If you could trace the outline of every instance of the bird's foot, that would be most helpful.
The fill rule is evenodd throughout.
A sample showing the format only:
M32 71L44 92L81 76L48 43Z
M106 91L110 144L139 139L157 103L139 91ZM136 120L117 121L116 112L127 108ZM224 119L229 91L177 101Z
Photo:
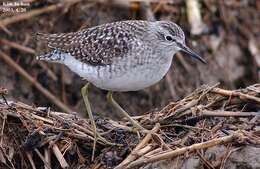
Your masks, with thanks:
M97 130L97 129L94 118L92 113L90 104L88 98L88 88L90 84L88 82L81 90L81 91L86 108L89 118L91 122L93 133L93 141L94 141L93 143L92 156L91 160L94 161L95 154L96 144L99 139L101 141L105 144L110 145L115 145L117 144L112 143L103 137L101 135Z
M133 119L130 121L133 126L133 132L146 134L147 133L150 131L148 130L138 123L136 120Z
M105 144L105 145L116 146L121 146L119 144L113 143L108 140L102 136L102 133L99 133L98 131L92 131L97 133L93 133L94 135L94 140L96 136L96 142L99 140Z
M110 90L107 95L108 102L114 107L124 116L130 121L133 126L133 131L135 131L139 133L139 132L142 133L147 133L150 131L148 130L143 127L135 120L117 103L113 98L112 96L112 92Z

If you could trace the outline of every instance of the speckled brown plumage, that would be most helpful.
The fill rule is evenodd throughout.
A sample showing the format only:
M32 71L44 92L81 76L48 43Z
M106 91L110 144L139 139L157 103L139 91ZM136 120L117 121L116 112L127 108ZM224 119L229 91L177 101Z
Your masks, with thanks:
M73 56L80 61L89 64L96 65L103 64L101 65L111 64L112 58L115 57L124 57L128 51L132 49L133 45L137 45L135 40L141 38L145 35L148 22L144 21L125 21L123 22L116 22L113 24L106 24L94 27L88 29L84 29L77 32L68 33L52 34L47 34L37 33L37 39L41 40L47 43L48 47L55 49L57 49L61 52L68 53Z

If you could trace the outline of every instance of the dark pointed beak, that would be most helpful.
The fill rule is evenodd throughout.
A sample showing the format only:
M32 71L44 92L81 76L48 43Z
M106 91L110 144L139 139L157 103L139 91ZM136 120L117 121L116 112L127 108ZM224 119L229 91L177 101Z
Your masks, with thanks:
M206 60L205 60L200 56L188 47L187 46L182 44L178 44L182 51L188 54L192 57L200 61L205 64L207 63Z

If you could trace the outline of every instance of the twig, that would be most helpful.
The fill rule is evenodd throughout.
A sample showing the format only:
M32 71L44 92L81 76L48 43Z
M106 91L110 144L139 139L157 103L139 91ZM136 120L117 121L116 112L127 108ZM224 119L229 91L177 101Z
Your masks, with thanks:
M34 148L34 150L43 162L45 167L45 168L50 169L51 169L50 164L51 163L48 163L40 152L37 148Z
M0 39L0 43L2 43L16 49L21 51L27 53L34 55L36 54L36 51L33 49L19 44L5 39ZM44 69L47 73L47 74L52 80L57 81L58 78L57 77L46 65L46 64L42 62L38 62L39 66L43 68L43 71Z
M0 43L5 44L3 45L7 45L11 47L27 53L34 54L36 53L34 49L27 47L11 41L4 39L0 39Z
M213 167L213 165L204 157L203 156L198 150L197 153L201 160L211 169L215 169L215 167Z
M125 160L118 165L115 169L121 169L123 168L136 159L137 157L136 155L138 151L142 148L149 142L152 137L152 133L156 133L159 130L160 126L158 122L154 127L145 137L134 149Z
M108 122L112 124L115 128L118 128L123 129L130 132L135 132L137 131L133 131L135 130L131 127L126 126L115 121L109 119ZM103 133L100 134L103 135Z
M189 152L193 152L193 151L207 148L215 146L221 144L227 143L232 141L241 137L242 134L238 132L236 132L231 135L215 139L210 140L205 142L194 144L190 146L185 147L159 154L159 155L147 157L146 155L146 159L136 160L130 163L127 167L128 168L139 167L137 166L143 165L148 163L152 163L158 161L172 158L183 154Z
M180 62L182 66L183 66L187 73L188 72L192 72L193 68L189 65L183 57L183 55L179 53L176 53L176 57Z
M191 34L198 35L202 33L204 28L205 28L205 24L202 22L201 13L198 0L188 0L186 1L187 11L188 20L191 26Z
M256 85L252 85L246 88L247 89L255 92L259 94L260 94L260 89L258 88L260 85L260 84L254 84ZM260 67L260 66L259 65L259 67Z
M220 166L219 169L224 169L224 168L226 161L231 154L231 150L232 144L227 144L226 149L226 151L220 160L220 163L218 165Z
M37 63L41 66L39 67L42 67L45 72L46 70L47 75L54 81L57 81L58 79L54 72L49 68L48 67L45 63L41 62L39 62Z
M166 127L178 127L190 129L196 131L200 130L211 131L211 130L204 128L202 128L193 126L178 124L169 124L165 125L162 125L161 128Z
M164 4L165 6L164 2L161 1L160 0L154 9L152 9L152 11L154 14L161 10L161 9L163 6Z
M171 76L169 72L166 76L166 79L167 85L169 88L172 99L176 99L176 97L177 95L175 90L173 86L173 81Z
M214 111L206 110L202 110L201 115L204 116L217 117L215 116L222 117L253 117L259 115L260 115L260 113L254 112L234 112L230 111L218 110Z
M142 157L140 158L146 158L147 155L148 157L154 154L155 154L159 153L163 151L163 149L164 148L160 147L158 148L157 148L147 153Z
M50 149L46 148L44 150L45 161L49 164L51 164L51 156ZM45 169L48 169L48 166L45 165ZM50 166L49 166L50 168L52 167Z
M3 113L3 121L1 129L1 134L0 147L4 146L3 145L3 141L4 131L6 121L6 117L7 118L5 113Z
M30 152L26 152L26 155L33 169L36 169L36 167L31 154Z
M0 28L7 34L10 36L12 36L14 34L10 31L4 26L0 24Z
M144 18L146 20L150 21L154 21L156 20L153 12L151 9L151 2L147 1L144 1L140 3L140 9L142 18Z
M212 92L216 93L229 97L233 96L238 97L242 100L250 100L255 101L260 103L260 98L250 95L242 93L238 91L231 91L223 89L217 88L215 88L211 90Z
M170 118L174 116L178 116L183 112L191 108L192 107L193 107L199 103L199 99L195 99L191 101L186 104L180 108L174 111L174 113L167 116L162 119L159 120L161 124L162 123L167 122L169 119L170 121ZM173 111L173 109L169 110L172 111Z
M38 120L40 120L44 122L46 122L50 124L54 124L54 121L50 119L39 116L35 114L31 114L32 117Z
M80 132L82 133L77 133L79 131L75 130L76 133L71 133L68 132L64 133L64 135L75 139L86 141L92 140L93 142L94 138L90 136L85 134L86 133ZM105 145L104 144L103 141L101 144ZM86 145L88 144L86 143L85 143ZM91 145L90 142L89 145Z
M93 131L91 131L88 129L87 128L89 128L89 126L86 126L83 127L75 123L70 124L77 129L79 129L74 131L76 131L82 135L84 135L83 138L84 139L86 137L91 138L89 139L94 140L93 135L94 137ZM104 141L100 139L99 140L98 138L97 143L103 144L101 145L108 144L106 145L111 145L111 143L107 141ZM79 134L78 136L80 137ZM86 128L84 127L88 127Z
M55 155L60 164L63 169L66 168L70 167L69 166L62 154L59 149L57 145L55 144L53 144L52 148L53 152Z
M23 77L33 85L44 95L57 106L62 110L68 113L74 112L68 107L68 106L64 104L56 97L46 89L32 77L21 67L15 62L7 55L1 51L0 52L0 57L10 66Z

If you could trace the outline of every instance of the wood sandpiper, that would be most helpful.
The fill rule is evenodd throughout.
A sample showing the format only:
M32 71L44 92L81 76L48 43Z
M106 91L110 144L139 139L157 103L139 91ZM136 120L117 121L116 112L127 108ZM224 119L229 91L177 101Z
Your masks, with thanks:
M192 57L197 59L204 63L206 61L185 45L185 36L183 30L175 23L168 21L140 21L133 20L131 21L122 21L105 24L81 30L77 32L52 34L46 34L38 33L36 38L43 41L54 51L44 55L38 56L37 59L64 64L71 70L89 82L100 88L108 91L108 101L116 108L131 122L134 127L144 131L146 130L136 121L129 116L127 112L122 109L112 96L113 91L123 92L140 90L148 87L156 83L162 79L170 68L173 56L177 52L181 50L187 53ZM96 143L96 139L105 140L96 130L96 127L88 99L88 84L81 90L86 107L93 129L95 139L94 144L94 148Z

